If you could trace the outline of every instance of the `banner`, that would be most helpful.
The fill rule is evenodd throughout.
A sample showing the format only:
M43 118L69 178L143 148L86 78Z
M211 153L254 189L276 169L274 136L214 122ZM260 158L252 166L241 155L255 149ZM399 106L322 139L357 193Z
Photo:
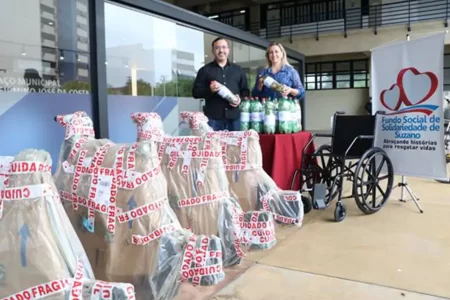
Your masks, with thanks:
M377 120L374 145L385 150L393 163L395 174L406 176L440 179L447 178L445 162L443 108L443 66L445 33L442 33L418 39L380 47L372 50L371 59L371 91L373 112L384 111L386 115L379 115Z

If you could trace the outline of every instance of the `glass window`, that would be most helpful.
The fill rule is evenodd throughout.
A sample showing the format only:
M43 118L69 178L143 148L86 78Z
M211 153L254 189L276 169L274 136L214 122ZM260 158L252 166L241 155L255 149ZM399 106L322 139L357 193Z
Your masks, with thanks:
M340 72L341 71L351 72L350 71L350 62L336 62L336 71Z
M316 83L307 83L306 88L306 89L311 90L312 90L316 89Z
M333 72L333 63L320 63L320 71L323 72Z
M319 62L306 64L306 68L308 72L306 79L306 83L315 83L314 76L317 73L313 70L318 70L316 87L318 89L343 88L351 88L368 87L370 76L367 69L368 60L358 60L354 61ZM357 69L352 70L352 66ZM352 81L357 83L353 85Z
M313 83L317 80L316 79L315 75L307 75L306 80L307 83Z
M0 33L0 86L2 106L0 104L0 126L4 128L13 127L15 130L1 130L0 135L2 142L2 155L15 155L25 148L37 148L44 149L52 155L54 169L55 168L61 143L64 137L64 130L52 120L55 115L81 110L86 111L92 118L92 106L90 92L90 62L89 19L88 0L73 0L69 6L68 1L59 0L39 1L16 0L12 1L4 1L0 10L0 22L3 29ZM52 136L51 141L46 136Z
M350 74L337 74L336 77L336 81L350 81L350 76L351 78Z
M355 72L354 76L354 80L366 80L368 76L367 75L369 74L363 73L359 73L359 74Z
M312 74L316 73L316 63L310 63L306 64L306 73L310 74L311 72Z
M368 69L368 60L359 60L357 61L353 61L353 70L364 70L364 71Z
M179 112L187 110L200 111L202 106L201 100L192 99L192 88L198 69L204 65L210 52L210 44L214 37L198 30L179 25L169 20L154 16L148 13L112 3L105 3L105 23L108 96L109 131L111 140L119 142L132 142L135 138L136 128L131 121L117 122L117 120L125 120L130 118L130 114L136 112L156 112L162 117L166 133L171 134L178 134Z
M368 86L367 82L369 81L363 80L355 80L354 83L354 88L364 88L368 87Z
M337 81L336 84L336 88L350 88L350 81Z
M450 54L445 54L444 57L444 68L450 68Z
M321 82L321 88L324 89L332 89L333 87L333 86L332 82Z

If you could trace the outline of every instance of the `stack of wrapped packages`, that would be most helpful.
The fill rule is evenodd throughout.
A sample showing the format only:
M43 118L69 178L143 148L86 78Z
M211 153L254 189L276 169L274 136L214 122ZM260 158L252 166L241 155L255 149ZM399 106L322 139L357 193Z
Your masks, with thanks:
M181 281L185 281L201 285L210 285L218 283L224 278L220 238L194 234L182 228L169 203L167 184L158 155L156 143L146 140L131 144L116 144L106 139L95 139L92 121L84 111L57 117L56 121L66 129L66 136L61 148L58 168L54 177L57 189L63 201L65 209L86 251L97 278L134 284L137 299L169 300L176 296Z
M32 299L121 299L135 299L134 287L130 284L95 281L92 269L85 252L63 208L51 174L52 162L49 154L43 150L28 149L21 152L14 157L0 157L0 230L1 234L0 261L0 298L17 300Z
M262 168L262 153L259 141L259 135L255 130L228 132L230 131L220 131L216 132L209 126L207 117L202 112L181 112L181 118L191 129L193 135L198 136L212 135L220 138L222 146L222 156L231 190L236 197L244 211L253 210L260 210L272 212L275 220L279 223L284 224L293 224L301 227L304 213L300 192L296 191L283 191L279 189L274 181Z
M169 202L176 214L182 226L196 234L218 236L222 244L223 254L223 263L226 267L239 264L247 249L267 249L273 247L276 243L273 218L272 214L261 211L249 211L244 213L240 205L231 194L222 157L222 145L220 139L211 134L200 136L164 137L162 142L154 139L154 143L158 145L162 168L168 183L168 192ZM151 134L146 134L144 129L154 130L163 126L149 126L149 123L156 121L161 122L160 117L154 113L134 113L132 119L138 127L139 140L144 140ZM164 136L163 132L157 136Z

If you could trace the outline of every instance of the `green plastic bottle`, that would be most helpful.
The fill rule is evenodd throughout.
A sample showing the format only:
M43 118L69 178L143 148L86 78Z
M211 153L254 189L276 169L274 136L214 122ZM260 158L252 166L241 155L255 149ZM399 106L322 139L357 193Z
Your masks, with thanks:
M278 100L279 99L275 98L273 100L274 106L274 112L276 119L276 133L277 133L281 132L279 130L279 115L278 104Z
M256 131L256 132L261 133L262 131L261 125L262 123L261 117L261 113L263 110L262 106L257 96L252 102L251 100L252 103L250 107L250 128Z
M298 123L298 131L296 132L299 132L303 130L301 120L302 122L302 116L301 107L299 101L299 99L295 99L294 106L295 104L296 112L296 116Z
M282 97L278 104L279 116L279 132L283 134L291 133L291 105L288 99L284 97Z
M276 118L274 110L274 103L273 103L270 98L265 104L264 110L265 112L264 124L263 129L264 133L269 134L274 134L276 131Z
M290 98L289 97L290 109L291 113L290 120L290 126L291 124L290 130L291 128L291 133L297 133L299 130L297 114L297 110L296 108L294 99Z
M246 96L240 105L240 129L241 131L245 131L250 129L250 102L248 98Z

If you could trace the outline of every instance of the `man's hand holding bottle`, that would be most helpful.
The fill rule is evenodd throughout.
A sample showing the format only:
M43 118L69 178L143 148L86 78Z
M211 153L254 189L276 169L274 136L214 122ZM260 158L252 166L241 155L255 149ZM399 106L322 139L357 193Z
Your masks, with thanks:
M211 81L210 86L210 88L213 93L217 93L223 98L229 102L229 103L232 107L236 107L240 105L241 101L240 96L238 95L233 95L231 91L225 86L216 81Z

